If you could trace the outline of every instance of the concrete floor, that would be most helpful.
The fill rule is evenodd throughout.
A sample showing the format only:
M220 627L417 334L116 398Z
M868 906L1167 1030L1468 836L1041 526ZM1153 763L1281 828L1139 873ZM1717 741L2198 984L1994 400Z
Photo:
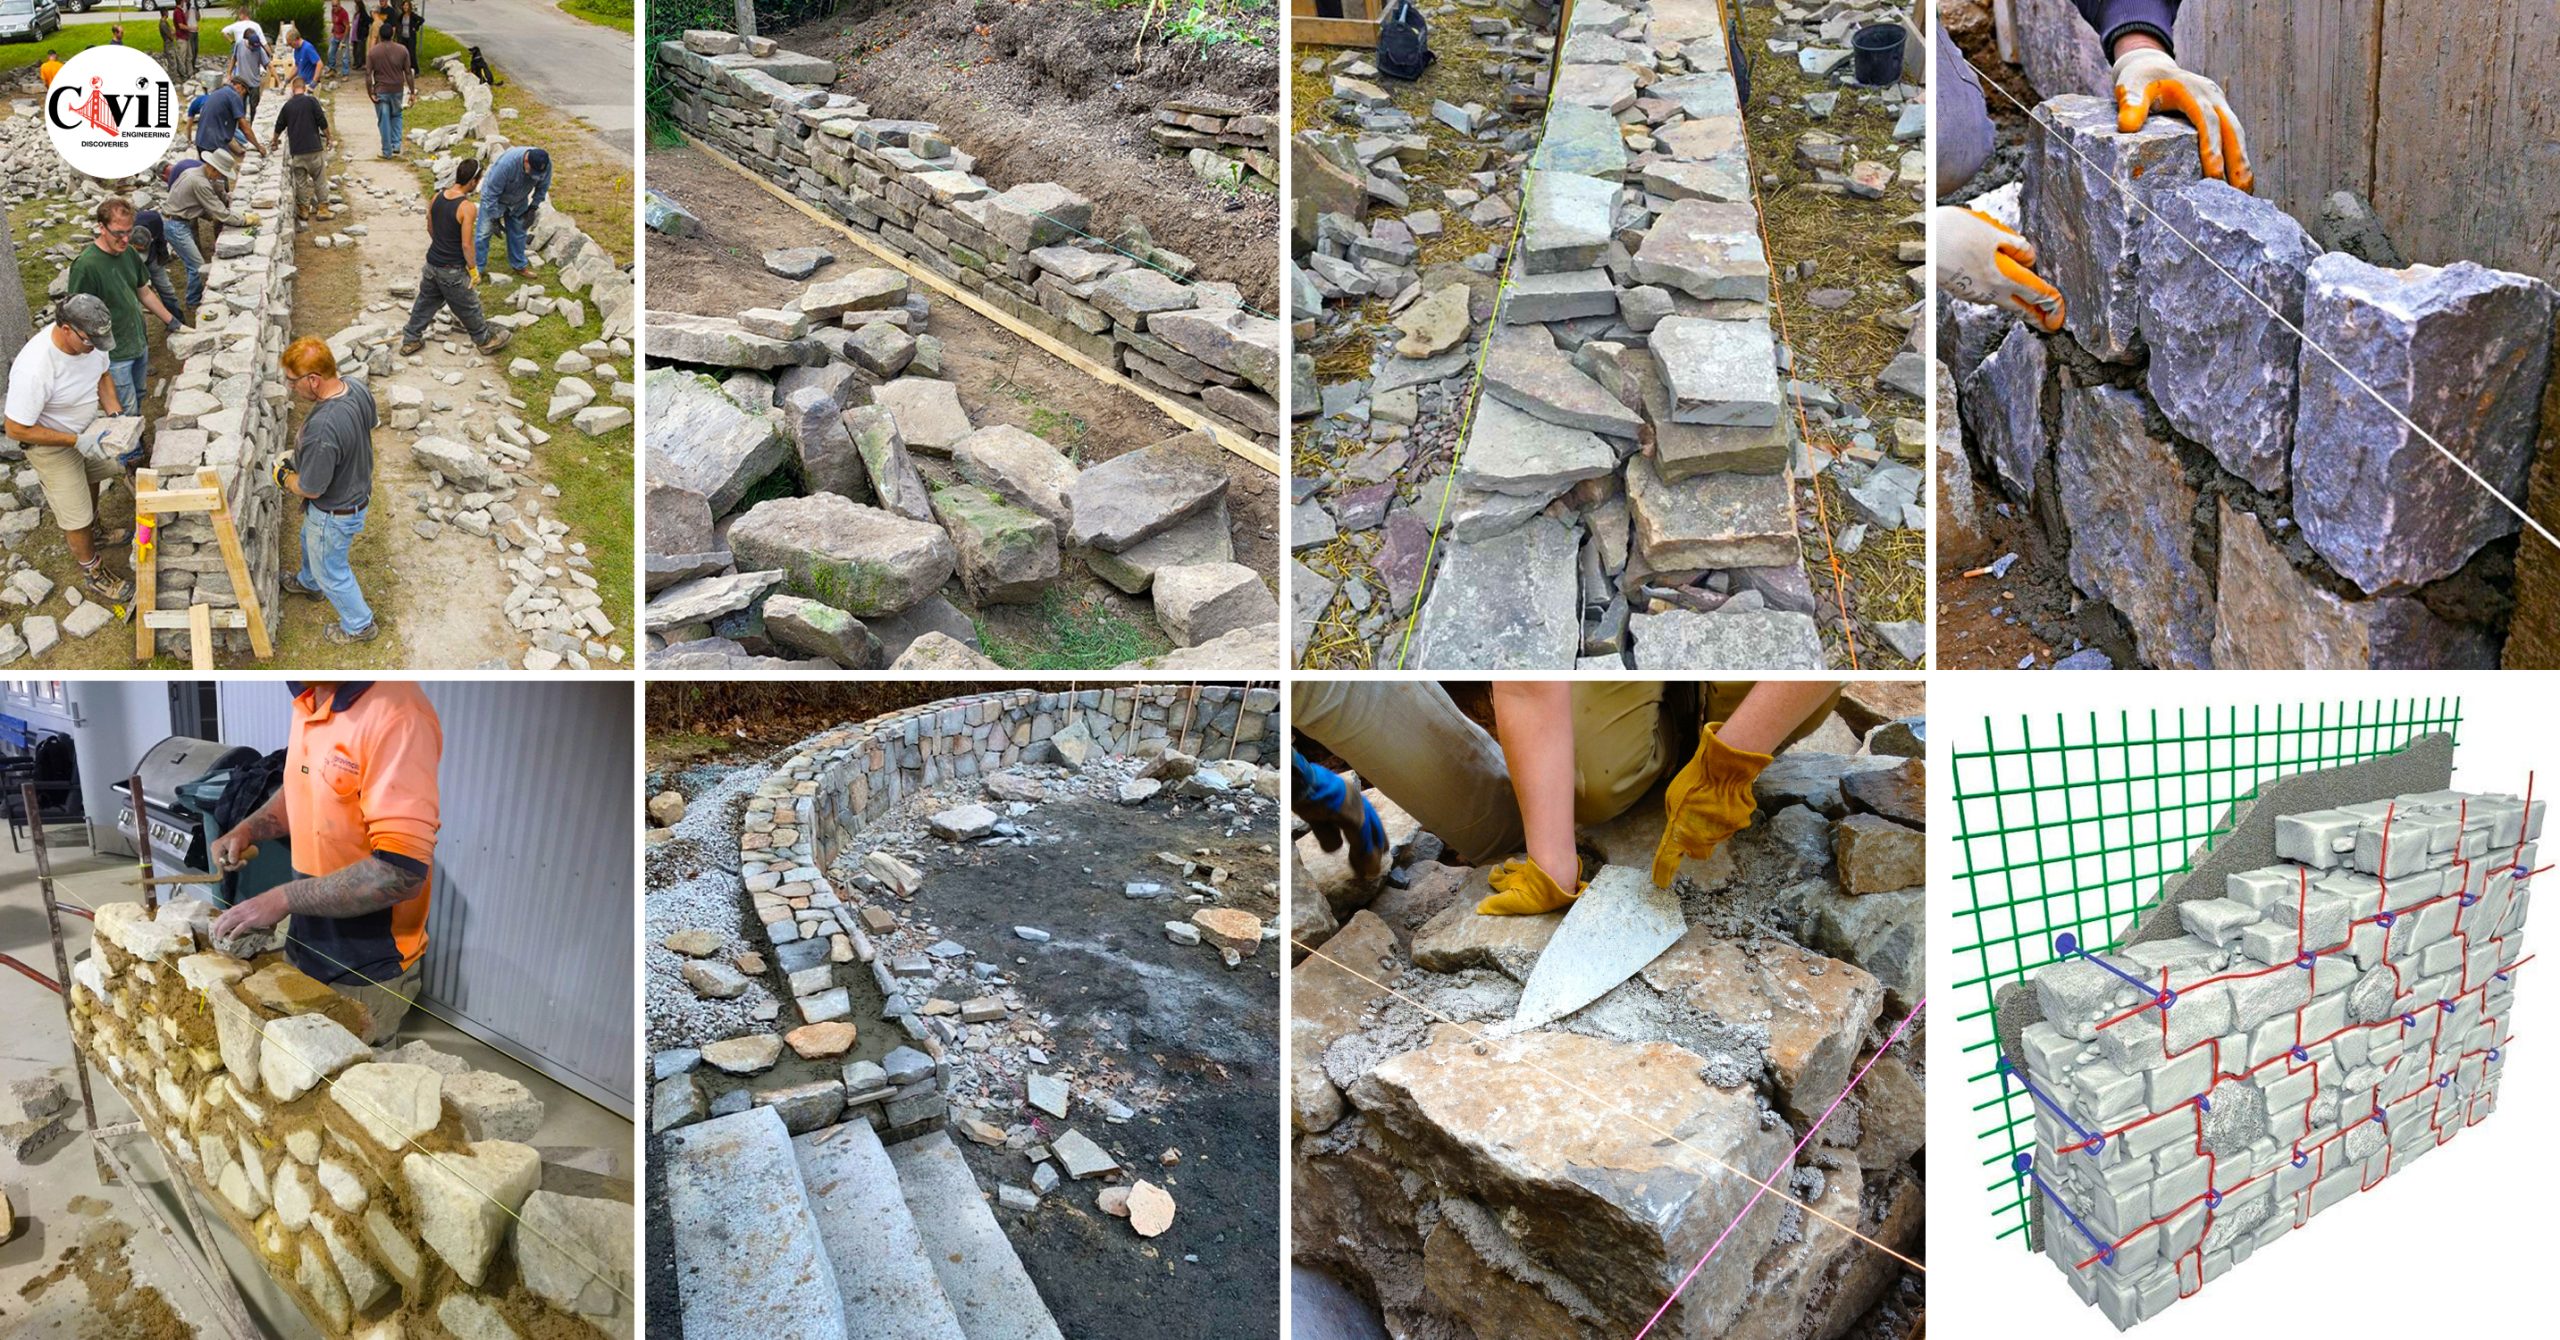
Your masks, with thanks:
M19 1218L19 1235L0 1248L0 1336L77 1338L97 1335L99 1324L81 1288L66 1280L32 1307L18 1295L25 1282L45 1272L92 1227L112 1218L131 1226L130 1258L135 1285L158 1287L178 1315L210 1338L224 1334L208 1294L136 1207L136 1194L151 1196L185 1239L185 1228L156 1145L141 1135L119 1144L145 1186L103 1185L79 1112L68 1028L59 998L14 972L0 972L0 1082L51 1073L74 1095L73 1134L22 1166L0 1152L0 1180ZM412 1011L394 1044L417 1040L526 1085L546 1106L545 1121L533 1140L547 1155L586 1147L611 1151L610 1175L636 1181L632 1122L417 1009ZM0 949L52 976L51 952L31 855L0 848ZM250 1249L208 1214L204 1218L256 1324L278 1340L302 1340L323 1335L267 1277ZM52 829L56 894L67 905L94 906L132 898L130 859L100 855L78 844L76 828ZM131 1120L134 1114L102 1076L91 1079L101 1126ZM65 948L75 961L90 943L90 922L65 914Z

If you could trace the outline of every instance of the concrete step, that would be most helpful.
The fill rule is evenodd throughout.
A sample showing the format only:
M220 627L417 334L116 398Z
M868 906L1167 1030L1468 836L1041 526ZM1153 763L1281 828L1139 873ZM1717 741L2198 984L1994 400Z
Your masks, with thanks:
M684 1340L773 1340L777 1337L835 1337L847 1334L845 1311L788 1132L774 1108L760 1107L676 1129L667 1135L666 1186L674 1227Z
M898 1170L903 1196L921 1236L923 1247L968 1340L1063 1340L1059 1330L994 1217L962 1155L943 1130L887 1148L888 1157Z
M858 1120L793 1137L792 1144L834 1274L847 1320L847 1340L966 1340L967 1336L941 1286L901 1189L899 1175L869 1122Z

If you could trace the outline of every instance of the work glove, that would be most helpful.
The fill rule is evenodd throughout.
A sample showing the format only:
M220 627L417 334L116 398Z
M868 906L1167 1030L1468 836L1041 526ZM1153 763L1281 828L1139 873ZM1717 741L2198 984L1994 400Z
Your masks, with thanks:
M2119 55L2112 64L2121 132L2130 133L2143 127L2155 107L2181 114L2197 128L2203 176L2223 180L2245 192L2254 188L2242 129L2221 87L2215 81L2182 68L2167 51L2138 46Z
M244 213L242 217L242 226L254 229L259 224L259 215L254 212Z
M467 271L472 287L479 287L483 281L482 271L476 266L466 266Z
M1479 914L1500 916L1544 914L1564 908L1580 896L1588 884L1579 878L1578 860L1574 890L1569 893L1534 861L1524 855L1505 862L1490 875L1489 884L1495 893L1479 902L1476 909Z
M1753 783L1773 756L1733 749L1718 738L1719 723L1710 723L1703 732L1697 752L1669 784L1665 792L1666 826L1653 863L1653 881L1657 888L1669 888L1683 860L1703 858L1733 834L1748 826L1756 806Z
M280 453L272 465L270 472L271 480L280 488L286 487L287 477L294 473L295 465L294 454L290 452Z
M2066 304L2060 292L2033 272L2037 252L2033 244L1988 215L1958 206L1938 206L1931 212L1930 229L1937 242L1936 274L1941 288L1964 300L2014 309L2048 333L2062 327Z
M1388 854L1388 843L1381 820L1364 796L1353 790L1338 773L1312 763L1293 750L1292 811L1309 824L1322 850L1330 853L1350 846L1347 859L1356 878L1365 884L1376 880L1383 872Z

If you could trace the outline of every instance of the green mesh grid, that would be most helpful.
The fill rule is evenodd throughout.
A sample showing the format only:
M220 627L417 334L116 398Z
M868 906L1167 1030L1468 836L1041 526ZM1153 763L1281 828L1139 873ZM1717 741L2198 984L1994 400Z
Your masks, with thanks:
M2165 883L2217 840L2236 803L2281 776L2357 762L2399 749L2415 737L2442 730L2459 740L2460 698L2412 698L2303 705L2101 712L1984 721L1978 748L1950 753L1957 846L1957 999L1968 1006L1955 1019L1966 1059L1965 1092L1976 1116L1998 1238L2029 1239L2028 1189L2010 1170L2016 1155L2033 1147L2033 1100L1997 1076L1995 992L2053 962L2054 937L2068 930L2089 947L2112 947L2160 897Z

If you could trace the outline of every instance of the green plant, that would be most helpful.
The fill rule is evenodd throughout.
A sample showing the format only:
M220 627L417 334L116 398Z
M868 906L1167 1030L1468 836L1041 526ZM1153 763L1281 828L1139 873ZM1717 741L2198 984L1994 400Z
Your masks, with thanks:
M732 30L736 22L736 8L732 0L650 0L644 12L645 29L639 52L644 72L644 106L651 143L665 148L680 142L672 111L673 90L668 83L657 53L662 43L679 42L686 31L698 29ZM760 5L758 11L760 18L772 6Z
M1045 640L1015 640L991 631L982 616L972 616L982 649L990 658L1011 669L1056 670L1107 669L1170 650L1170 644L1159 635L1118 615L1097 596L1076 597L1054 588L1044 595L1037 610L1047 635Z
M1165 29L1172 40L1192 42L1206 52L1227 41L1257 47L1265 43L1261 36L1244 31L1235 24L1236 15L1230 7L1222 4L1213 11L1209 4L1196 0L1182 14L1168 22Z

